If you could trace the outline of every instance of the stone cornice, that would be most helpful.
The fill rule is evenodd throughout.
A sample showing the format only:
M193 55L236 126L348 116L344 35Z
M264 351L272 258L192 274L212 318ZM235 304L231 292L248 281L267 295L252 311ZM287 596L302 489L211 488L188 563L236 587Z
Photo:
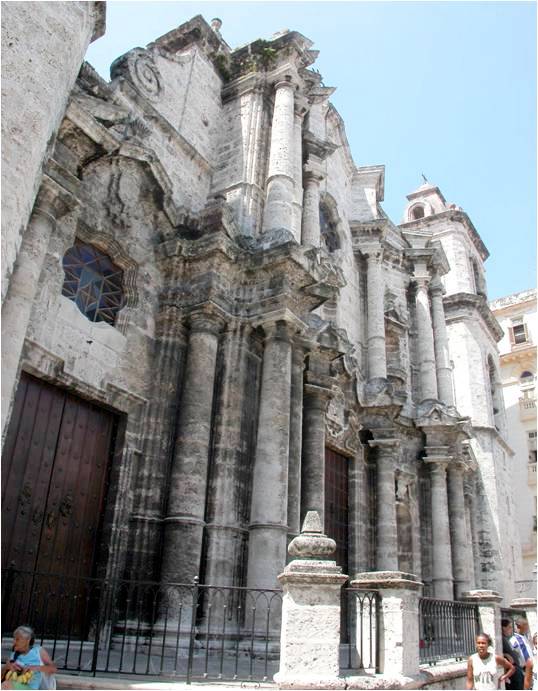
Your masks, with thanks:
M472 318L474 314L479 314L495 342L499 342L503 338L504 332L489 308L486 298L482 296L471 293L457 293L443 297L443 303L447 322L469 318Z
M536 364L537 350L536 345L532 345L520 350L516 350L500 354L500 359L501 365L512 363L514 362Z
M489 253L478 232L468 216L464 211L452 209L447 210L430 216L400 224L399 228L403 230L410 229L425 229L431 225L432 221L448 220L454 222L459 222L464 226L473 244L484 262L489 257Z
M523 291L493 300L489 303L490 309L494 312L517 312L523 310L528 303L536 303L537 297L537 293L536 289L528 289L530 290Z

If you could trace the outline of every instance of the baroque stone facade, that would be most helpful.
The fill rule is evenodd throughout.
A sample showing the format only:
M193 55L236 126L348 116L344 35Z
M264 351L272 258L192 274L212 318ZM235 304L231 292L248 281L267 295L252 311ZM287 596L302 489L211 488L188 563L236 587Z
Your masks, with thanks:
M414 574L424 583L424 594L451 599L474 587L497 590L510 601L520 565L520 545L508 517L513 508L505 475L507 447L496 345L502 333L487 304L483 264L489 254L467 214L428 182L409 195L403 223L395 225L383 211L384 167L354 164L341 118L329 100L333 90L312 67L317 56L310 40L293 30L232 50L221 36L219 22L196 17L143 48L135 48L114 61L109 83L83 63L50 150L44 157L33 214L24 232L2 308L3 359L6 372L2 391L4 440L14 438L18 422L17 384L22 371L110 410L117 420L93 573L185 582L199 576L207 584L274 588L287 560L287 547L308 511L318 511L323 531L338 541L344 574L394 570ZM112 275L121 276L119 292Z

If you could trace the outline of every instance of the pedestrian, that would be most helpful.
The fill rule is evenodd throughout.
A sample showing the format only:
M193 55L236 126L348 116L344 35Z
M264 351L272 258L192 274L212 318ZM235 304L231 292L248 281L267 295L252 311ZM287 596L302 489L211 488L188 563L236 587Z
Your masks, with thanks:
M13 647L9 660L2 666L1 675L2 680L1 689L56 689L55 674L57 670L56 666L45 649L35 643L35 635L33 629L28 626L20 626L13 632Z
M523 689L524 685L525 663L517 645L515 650L511 643L513 635L513 626L510 619L503 618L501 621L502 634L503 652L504 657L515 666L515 671L511 678L506 682L505 686L508 691L514 691Z
M534 691L538 689L538 634L535 633L532 640L532 650L533 654L531 659L527 661L525 670L524 689L531 689Z
M515 622L516 626L516 633L514 634L517 638L519 644L524 646L529 656L532 657L532 643L529 626L528 620L524 617L518 617Z
M494 690L498 689L500 683L510 678L514 672L514 666L502 656L496 654L488 649L492 647L492 641L489 635L485 633L480 633L476 638L476 648L477 652L468 658L467 668L466 689L485 690ZM504 675L502 672L503 668L505 671Z

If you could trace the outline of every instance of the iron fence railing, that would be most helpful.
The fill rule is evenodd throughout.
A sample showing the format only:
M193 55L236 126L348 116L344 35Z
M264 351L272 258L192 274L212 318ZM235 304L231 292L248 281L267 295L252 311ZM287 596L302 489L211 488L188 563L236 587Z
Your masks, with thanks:
M526 612L523 610L511 608L501 608L501 619L507 619L511 621L514 633L516 630L516 623L517 619L521 617L526 618Z
M378 592L371 590L360 590L353 588L342 588L342 605L346 613L346 626L342 630L343 659L342 666L351 671L380 673L380 606L381 600Z
M126 580L84 579L8 569L2 572L2 613L3 635L9 635L18 624L28 623L34 627L61 671L93 674L105 673L160 676L187 679L217 679L267 681L278 671L282 596L281 591L202 585L196 581L189 584Z
M421 598L419 602L419 655L421 664L434 664L441 660L453 659L460 660L466 658L475 651L475 638L479 630L480 623L478 608L475 604L453 601L448 601L430 598Z

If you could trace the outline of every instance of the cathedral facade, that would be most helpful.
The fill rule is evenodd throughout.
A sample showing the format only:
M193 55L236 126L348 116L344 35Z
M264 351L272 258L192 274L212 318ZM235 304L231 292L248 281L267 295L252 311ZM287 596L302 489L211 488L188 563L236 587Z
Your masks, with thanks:
M2 321L3 348L4 566L75 575L140 578L157 581L274 588L286 562L288 542L298 533L306 511L317 510L326 533L337 541L337 561L350 577L365 571L405 571L421 578L424 595L450 600L475 587L496 590L509 602L522 560L507 472L509 460L496 345L502 333L488 306L484 272L488 251L468 215L427 181L409 196L402 223L397 225L383 212L384 166L358 166L352 158L342 121L314 65L317 55L310 40L293 30L232 50L222 37L218 19L209 25L200 15L143 48L135 48L113 62L108 83L86 62L66 94L63 112L36 175L33 213L9 248ZM20 18L11 2L14 31Z

